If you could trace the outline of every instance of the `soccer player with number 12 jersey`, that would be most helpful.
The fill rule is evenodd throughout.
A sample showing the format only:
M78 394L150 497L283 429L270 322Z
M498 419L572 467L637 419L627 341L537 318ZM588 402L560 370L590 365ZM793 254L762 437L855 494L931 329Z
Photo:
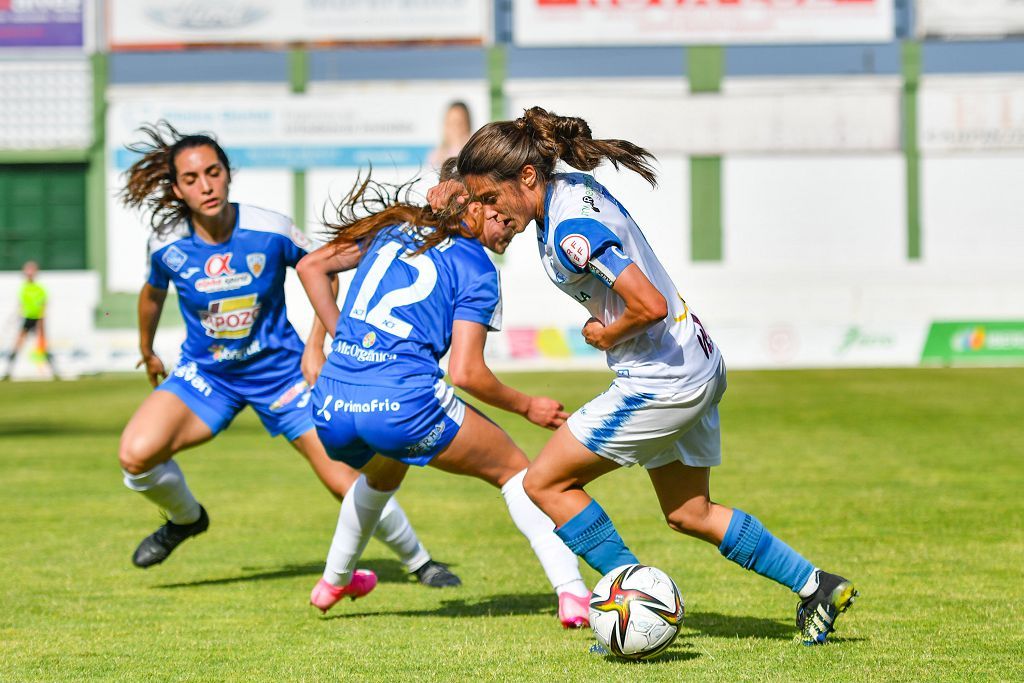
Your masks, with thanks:
M305 238L287 217L261 208L228 202L231 169L225 152L211 136L180 134L167 122L142 129L149 141L129 148L142 156L130 167L122 198L128 207L145 207L153 230L149 248L149 275L139 297L140 361L155 389L138 408L122 434L119 456L127 488L138 492L166 513L167 522L140 543L131 560L141 569L163 562L183 540L206 531L210 518L190 490L174 456L219 434L246 405L251 405L272 437L281 434L305 457L326 487L339 499L346 495L358 475L351 468L329 459L316 436L308 406L310 395L305 377L314 377L323 363L325 328L315 323L305 346L287 319L283 289L286 267L294 267L310 248ZM374 535L391 548L421 583L437 587L459 585L459 578L429 556L396 501L390 502ZM170 283L174 284L187 331L179 362L169 375L152 348L156 329Z

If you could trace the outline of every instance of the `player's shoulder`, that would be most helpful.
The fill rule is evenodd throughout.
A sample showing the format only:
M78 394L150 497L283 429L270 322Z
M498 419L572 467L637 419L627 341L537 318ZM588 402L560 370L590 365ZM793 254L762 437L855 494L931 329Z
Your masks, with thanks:
M172 223L166 224L160 228L153 231L150 235L148 242L148 250L151 255L159 252L191 236L191 230L186 220L179 220Z
M485 273L496 272L496 267L479 241L465 236L456 235L449 238L435 248L440 257L453 262L458 270L465 270L476 275Z
M246 231L275 234L287 239L306 251L310 250L312 246L309 240L295 225L289 216L269 209L247 204L238 204L238 229Z
M551 218L550 222L555 226L562 221L578 218L587 218L604 223L618 212L618 205L607 189L590 174L575 172L555 174L552 179L551 193L549 199L548 214Z

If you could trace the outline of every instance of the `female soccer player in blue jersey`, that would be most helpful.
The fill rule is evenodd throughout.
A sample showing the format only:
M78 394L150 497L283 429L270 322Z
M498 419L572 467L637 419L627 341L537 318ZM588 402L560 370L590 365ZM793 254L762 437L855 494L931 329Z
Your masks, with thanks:
M580 577L576 557L555 534L553 523L526 496L522 483L529 461L501 428L464 404L444 380L438 361L451 349L448 371L452 383L486 403L521 415L537 425L554 429L568 417L554 399L523 394L500 382L487 367L483 354L487 331L500 328L501 306L498 274L483 247L502 254L515 232L496 220L483 225L478 204L463 222L456 211L436 214L429 209L396 202L383 187L366 180L344 200L332 241L303 259L296 270L323 325L335 331L331 352L313 391L312 404L317 431L330 456L364 472L342 503L338 527L329 552L324 575L312 592L311 603L325 611L343 597L364 595L363 579L354 567L382 511L412 465L429 465L448 472L477 477L501 489L512 520L529 541L558 596L560 621L568 628L587 625L589 594ZM336 273L357 269L340 311L329 284Z
M556 172L559 160L579 170L592 170L607 158L616 168L622 165L655 184L651 153L625 140L593 140L588 124L580 118L555 116L535 106L517 120L490 123L474 134L460 153L457 166L473 199L483 202L486 214L519 231L536 220L538 245L544 269L555 285L585 306L591 316L581 331L587 343L606 352L609 366L618 375L608 390L575 412L557 432L530 467L524 484L530 497L551 517L565 543L603 575L618 566L637 562L602 509L583 489L590 481L620 467L642 464L647 470L670 528L715 544L726 558L789 587L800 596L796 620L806 644L824 643L838 615L851 604L856 593L851 581L819 570L767 530L755 516L711 501L709 491L710 468L721 463L718 405L727 386L722 355L695 313L685 302L626 209L589 174Z
M131 148L142 155L130 168L122 197L128 207L145 207L153 230L149 245L149 274L138 299L141 360L154 390L137 410L122 433L119 455L125 484L167 512L168 522L140 543L131 560L142 569L163 562L179 543L208 529L209 517L190 490L174 457L178 452L205 442L226 428L237 413L250 404L272 436L282 434L308 461L321 481L339 499L346 495L358 474L343 464L329 460L316 435L308 408L309 390L303 374L313 378L323 363L324 328L316 321L305 347L287 319L283 284L287 267L294 267L310 248L305 237L284 215L227 200L232 171L227 156L217 142L207 135L181 135L166 122L142 129L149 141ZM433 586L459 585L458 578L426 552L397 502L390 504L375 535L393 550L422 583ZM173 282L187 331L178 365L168 376L152 345L169 284Z

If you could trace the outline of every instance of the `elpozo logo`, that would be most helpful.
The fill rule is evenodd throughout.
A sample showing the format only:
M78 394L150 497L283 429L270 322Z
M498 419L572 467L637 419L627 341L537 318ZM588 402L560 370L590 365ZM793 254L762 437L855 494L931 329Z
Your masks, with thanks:
M212 31L237 28L253 24L267 17L271 10L269 0L246 0L242 1L220 0L214 4L207 0L149 0L144 11L148 19L158 25L174 29L196 31Z
M260 308L256 294L234 297L211 301L206 311L200 311L200 321L206 331L207 336L220 339L241 339L246 337L250 334L259 314Z

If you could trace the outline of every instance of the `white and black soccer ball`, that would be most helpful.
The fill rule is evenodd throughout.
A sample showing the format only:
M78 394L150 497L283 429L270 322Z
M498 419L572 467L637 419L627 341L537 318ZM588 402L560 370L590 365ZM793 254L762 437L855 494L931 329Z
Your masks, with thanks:
M676 639L684 614L684 606L679 590L671 578L660 569L640 564L619 566L604 576L594 588L590 602L589 616L590 624L599 642L613 655L627 659L649 659L661 654Z

